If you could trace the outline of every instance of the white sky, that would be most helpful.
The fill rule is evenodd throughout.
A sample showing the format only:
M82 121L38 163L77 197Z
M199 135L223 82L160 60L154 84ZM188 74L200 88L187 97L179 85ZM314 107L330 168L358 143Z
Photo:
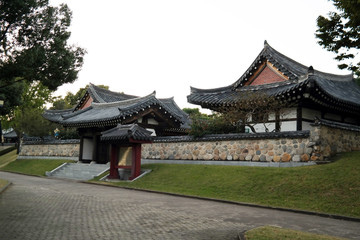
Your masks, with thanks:
M236 81L250 65L263 48L264 39L277 50L291 58L307 66L313 65L316 70L339 74L349 74L349 72L338 70L334 55L319 46L315 37L316 20L319 15L324 15L335 9L328 0L304 0L300 1L278 0L262 0L252 1L230 0L106 0L99 1L89 0L52 0L51 4L67 3L73 13L70 42L85 48L88 52L78 79L75 83L61 86L55 95L64 95L69 91L74 93L89 83L108 85L111 90L135 95L144 96L155 90L158 98L174 97L179 107L200 107L187 103L186 97L190 92L190 86L207 89L229 85Z

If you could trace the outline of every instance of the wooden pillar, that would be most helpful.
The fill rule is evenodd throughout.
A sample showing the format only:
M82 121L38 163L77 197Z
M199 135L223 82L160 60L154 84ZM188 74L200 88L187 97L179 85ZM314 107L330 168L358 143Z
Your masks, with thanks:
M93 147L92 151L93 149L92 159L90 160L95 161L96 161L97 153L97 148L98 148L97 144L98 140L97 142L97 137L96 133L93 133Z
M115 144L111 144L110 162L110 173L108 177L110 179L120 179L119 174L117 166L118 166L118 146Z
M280 115L279 111L276 111L275 114L275 132L280 132L281 130Z
M298 105L297 111L297 115L296 119L297 117L296 129L297 131L301 131L302 129L302 109L301 104L299 107Z
M131 177L128 179L131 180L132 180L139 176L141 172L141 144L134 144L132 147L132 160L131 173Z
M79 155L79 161L82 161L83 159L83 150L84 138L82 135L80 138L80 147L79 152L80 150Z

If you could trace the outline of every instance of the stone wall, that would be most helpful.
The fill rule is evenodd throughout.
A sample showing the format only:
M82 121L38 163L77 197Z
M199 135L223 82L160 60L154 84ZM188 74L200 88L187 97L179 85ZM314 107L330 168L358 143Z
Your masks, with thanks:
M333 156L337 153L353 151L360 151L360 127L348 124L342 123L337 123L330 121L325 120L321 119L323 120L318 121L313 125L313 129L311 132L311 136L310 138L311 142L315 143L313 147L314 150L312 156L313 160L325 160L329 157Z
M142 158L149 159L190 160L235 161L272 162L287 162L291 161L296 162L319 161L325 160L337 153L360 150L360 127L342 123L337 123L325 120L321 120L312 125L310 130L305 131L261 133L251 134L247 133L243 134L231 134L209 135L195 139L189 136L157 137L153 144L142 144ZM79 140L48 142L43 143L39 142L22 143L20 156L79 157Z
M20 156L40 156L61 157L78 157L79 155L79 149L80 143L79 145L79 140L72 140L68 141L64 140L66 141L43 142L33 142L23 143L21 146Z
M309 161L312 155L313 150L309 131L302 131L298 132L265 133L251 134L210 135L197 139L193 139L190 137L158 138L155 143L142 145L142 157L148 159L163 159L176 160L180 159L187 160L204 160L253 161L272 162Z

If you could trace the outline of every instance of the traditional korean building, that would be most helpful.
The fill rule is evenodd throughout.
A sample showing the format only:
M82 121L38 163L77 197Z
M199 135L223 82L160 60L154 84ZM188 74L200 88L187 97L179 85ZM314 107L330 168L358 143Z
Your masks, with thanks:
M356 125L360 125L360 87L356 84L352 75L338 75L321 72L315 69L311 66L305 66L284 55L273 48L265 41L263 49L250 66L240 78L232 84L228 86L212 89L202 89L191 87L191 93L187 97L189 103L200 105L201 107L221 112L224 107L238 106L237 104L239 94L249 93L256 94L263 94L270 96L287 103L289 107L285 109L285 113L282 117L269 116L267 126L270 131L285 131L308 130L315 119L323 119L331 121ZM257 132L264 132L263 124L257 124L256 127Z
M80 153L79 160L86 162L93 161L104 163L109 161L109 146L105 143L100 141L101 133L115 127L119 124L131 124L135 123L139 126L150 131L155 135L159 136L178 135L186 135L189 128L190 121L188 115L178 107L173 98L157 99L155 92L143 97L141 97L114 92L90 84L85 94L74 108L65 110L46 110L43 116L50 121L63 125L65 127L70 127L77 128L80 136Z

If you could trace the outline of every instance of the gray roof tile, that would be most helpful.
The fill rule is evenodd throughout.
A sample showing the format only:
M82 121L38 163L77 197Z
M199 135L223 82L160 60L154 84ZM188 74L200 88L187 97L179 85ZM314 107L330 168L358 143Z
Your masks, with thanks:
M94 99L90 107L80 110L76 107L72 109L58 111L56 110L47 110L43 116L49 120L55 122L62 124L65 126L74 126L83 127L101 125L115 125L119 123L124 119L140 113L150 107L154 107L160 110L165 114L169 115L169 118L173 119L174 122L177 122L180 128L189 128L189 123L190 121L189 116L178 107L173 98L159 99L156 98L156 93L154 92L144 97L140 97L114 92L94 86L91 84L86 94L89 94Z
M124 142L128 142L132 140L139 141L152 141L153 137L151 136L151 132L144 129L136 124L123 125L119 124L118 126L109 130L102 132L101 141L111 141Z

